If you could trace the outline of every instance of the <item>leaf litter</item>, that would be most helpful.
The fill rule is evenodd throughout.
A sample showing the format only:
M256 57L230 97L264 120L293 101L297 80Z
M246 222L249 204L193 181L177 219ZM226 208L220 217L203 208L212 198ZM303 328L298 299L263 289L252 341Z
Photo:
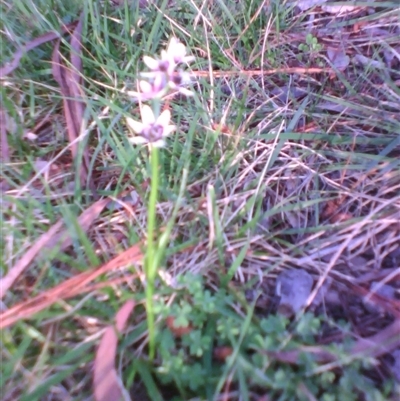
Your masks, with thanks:
M84 95L82 84L83 70L81 55L82 51L82 32L84 16L82 13L78 20L61 27L61 32L48 32L30 41L15 53L12 61L0 68L0 78L4 79L8 75L18 68L21 60L25 53L45 43L56 40L58 40L54 48L52 60L52 67L53 75L60 87L64 105L63 110L67 127L67 131L71 147L72 156L78 166L81 179L81 184L84 188L87 183L94 196L97 198L94 184L89 175L89 168L90 160L87 146L83 151L83 161L78 160L79 156L78 148L80 139L81 129L83 127L85 110ZM8 142L6 137L7 123L6 125L7 116L2 110L0 122L0 134L2 154L2 160L7 161L9 160ZM68 34L71 36L70 44L71 46L70 58L71 64L68 68L62 63L60 49L60 37ZM23 137L33 141L37 139L35 134L28 132Z
M64 225L63 221L61 219L51 227L48 231L41 235L38 239L23 256L9 271L4 277L0 278L0 299L4 298L7 292L22 273L27 269L34 259L36 257L42 252L53 248L57 246L61 252L62 251L72 244L72 239L69 235L68 230L60 231ZM87 231L98 216L105 207L111 200L108 197L97 201L81 214L77 219L78 224L83 231Z
M329 296L335 291L336 296L331 298L337 298L343 297L343 293L351 293L353 289L360 299L369 298L376 305L380 305L381 310L385 311L385 313L392 313L396 317L396 302L392 299L383 299L389 297L382 297L382 295L372 295L374 289L371 284L371 281L360 284L358 287L351 287L349 283L345 284L341 283L346 288L345 290L337 284L341 280L345 281L354 279L356 280L359 274L364 274L364 268L368 263L364 263L365 266L356 266L350 267L348 262L353 261L355 257L348 255L342 255L346 263L341 263L341 260L335 265L333 270L338 270L341 275L336 275L337 271L332 271L332 277L334 277L333 283L329 282L329 286L325 290L324 302L328 300L328 307L329 305ZM322 248L322 251L327 251L328 256L326 260L321 259L316 256L315 258L312 252L318 249L317 243L313 248L312 239L305 237L302 237L310 243L296 243L295 245L299 247L303 246L305 250L303 260L309 260L305 263L309 269L317 269L322 265L323 267L327 263L329 263L329 259L332 252ZM324 217L332 223L334 224L355 218L361 216L357 214L357 210L347 208L347 205L338 197L338 201L334 206L334 211L324 216L320 215L319 217ZM326 53L329 59L337 69L346 69L349 62L358 61L353 57L349 60L344 57L347 57L345 51L338 51L335 42L335 47L332 47L332 51L328 47ZM363 327L359 325L357 320L354 326L354 331L361 333L361 337L365 337L370 342L370 346L374 344L374 342L381 341L387 341L392 338L384 330L376 336L367 336L365 332L363 332ZM93 287L87 287L83 286L73 290L73 285L63 292L60 286L59 293L55 292L49 293L50 297L54 297L51 302L55 302L56 295L61 293L60 297L74 296L71 294L79 294L89 288L93 289ZM319 354L323 363L334 360L331 355L326 356L326 350L322 347L317 347L314 351L306 348L302 349L296 351L295 359L297 360L299 356L299 352L303 350L309 350L310 354L316 353ZM346 189L346 183L341 182L339 183L337 179L333 179L330 175L329 170L323 178L327 181L322 180L322 184L326 186L330 192L333 188L329 186L329 180L338 186L333 186L334 189ZM378 242L370 232L371 238L363 238L365 239L358 242L359 247L369 248L368 247L374 248L374 243ZM299 297L301 302L296 302L295 304L291 305L295 296L289 296L286 302L290 307L291 309L300 307L298 305L304 305L304 300L305 296ZM310 73L309 69L300 67L288 67L292 69L283 71L289 73L296 73L298 70L300 74L308 74ZM390 326L386 326L395 340L396 329L399 329L398 324L398 320L395 320ZM340 126L335 120L330 128L332 128L332 136L340 137L341 133L336 127ZM335 104L339 106L335 111L341 114L344 110L348 110L348 106L338 103ZM315 68L313 73L321 74L325 72L329 72L327 68L323 67L321 68ZM52 303L43 303L44 297L36 299L41 308L47 307L44 305L49 305ZM290 264L296 264L296 260L290 256L285 255L285 250L278 250L290 260ZM301 280L299 283L306 282L305 286L307 290L303 294L309 293L309 279ZM283 86L283 91L286 98L290 98L291 92ZM349 175L349 180L356 180L355 173L353 177L349 171L345 171L343 175ZM271 249L271 260L278 255L276 249ZM367 262L371 259L371 256L366 256L359 256L364 259L357 259L362 262L363 260ZM307 123L314 124L314 126L318 127L319 122L316 117L315 120ZM257 245L263 246L267 246L270 244L264 244L262 238ZM271 217L271 222L270 226L272 227L276 226L276 222ZM287 146L282 153L286 152L286 154L292 150ZM343 13L344 9L343 8L339 10L337 8L334 13ZM366 344L361 341L360 339L358 350L362 349L361 345ZM367 201L365 201L363 207L367 209L369 206ZM343 122L338 119L343 116L335 116L335 119L341 123ZM384 348L379 352L387 352L390 348ZM339 230L339 238L343 238L343 234ZM325 12L329 12L329 9L320 8ZM216 75L225 73L223 71L219 72L217 70ZM296 282L292 280L292 286L296 286ZM77 283L77 281L72 281L67 284L71 285L71 283ZM275 354L276 359L280 359L279 355ZM319 241L318 235L313 239ZM347 203L351 204L351 199L348 199ZM273 70L266 73L274 74ZM302 267L302 263L299 260L298 264ZM355 116L354 115L349 117L348 121ZM331 245L333 248L337 245L335 243ZM361 131L360 135L365 135L365 133ZM326 232L326 234L331 241L333 241ZM79 276L80 280L84 278L84 276ZM25 307L29 308L29 304L25 304ZM18 313L17 309L14 309L14 313ZM360 189L352 187L356 191ZM392 262L389 266L395 266ZM378 281L383 279L382 277L377 279ZM274 207L273 202L270 208ZM354 11L348 9L347 12ZM332 163L332 158L328 160ZM307 218L302 220L307 222ZM26 314L28 309L24 309ZM357 351L357 346L353 349ZM347 125L344 129L348 130ZM29 315L25 315L25 318L30 316ZM297 95L292 97L296 99ZM372 177L377 177L372 174L371 174ZM368 193L368 187L365 192ZM341 211L343 207L344 211L342 213ZM348 235L353 233L347 232ZM340 102L340 94L338 98ZM371 225L371 229L373 232L373 228ZM387 228L387 230L391 230L391 228ZM279 280L283 280L281 276ZM341 298L340 302L344 302ZM30 304L31 308L34 305ZM19 320L17 318L14 322ZM377 327L380 329L378 323ZM374 67L374 64L370 65ZM287 96L288 92L290 96ZM340 215L340 218L336 217ZM284 268L288 268L286 265ZM42 309L36 309L37 311ZM319 12L320 9L316 10ZM353 152L354 148L351 149ZM310 189L313 190L312 186ZM372 131L368 133L371 134ZM394 215L389 215L390 217ZM269 249L274 247L270 247Z
M79 21L75 21L69 24L61 26L61 34L58 32L48 32L30 41L24 46L15 53L12 61L6 64L0 68L0 79L4 79L8 75L18 68L21 60L24 55L29 51L34 49L39 46L43 44L54 40L60 38L61 35L70 34L71 30L75 28Z
M122 399L123 395L126 391L123 387L122 382L115 367L115 362L117 353L118 337L123 331L134 308L135 304L133 300L129 300L120 308L115 317L115 326L110 326L106 328L96 352L94 363L93 382L94 397L96 401L117 401Z
M331 48L331 47L327 49L327 55L329 59L336 68L340 71L344 71L348 66L350 62L350 57L346 55L345 51L341 48Z
M107 281L96 284L94 282L97 278L104 274L142 261L142 257L141 244L135 244L104 264L88 270L76 275L30 299L10 307L6 310L0 313L0 330L12 325L21 320L31 318L37 313L62 300L110 286L112 284L120 284L127 281L132 280L132 275L127 275L124 277L111 281Z
M60 40L58 40L53 51L52 62L52 67L53 75L60 87L61 93L63 96L63 110L67 126L67 131L71 147L72 156L80 172L81 184L84 188L87 182L94 195L95 193L95 187L89 176L89 152L86 146L83 152L83 159L79 160L79 141L84 120L85 103L83 102L84 94L82 84L83 71L81 55L82 51L82 34L84 15L83 12L75 28L71 34L71 53L70 51L71 67L67 67L61 62Z

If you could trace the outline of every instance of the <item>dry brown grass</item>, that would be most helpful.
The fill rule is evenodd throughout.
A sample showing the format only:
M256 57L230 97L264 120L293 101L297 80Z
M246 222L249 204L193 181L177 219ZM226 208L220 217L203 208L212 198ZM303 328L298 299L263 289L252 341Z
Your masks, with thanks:
M247 249L237 269L231 271L234 290L263 289L267 297L259 305L264 314L271 307L276 277L283 269L306 269L316 281L307 305L324 313L328 319L344 318L350 325L349 333L341 330L321 334L317 342L340 341L348 334L357 339L375 335L399 321L400 255L400 75L398 7L376 6L376 16L366 8L345 16L326 15L319 9L281 17L280 26L274 13L255 28L261 43L249 52L242 43L242 36L234 33L221 52L220 31L209 33L206 22L203 34L208 38L201 49L196 40L192 50L201 56L201 68L192 72L198 83L198 103L172 99L168 103L185 130L165 153L162 199L158 206L159 227L162 232L174 209L185 157L190 157L189 183L171 235L171 239L159 285L175 286L176 278L186 272L203 274L211 289L219 285L219 277L227 272L243 249ZM10 274L42 235L61 217L68 223L69 245L31 257L1 305L0 325L15 348L20 346L21 330L38 332L32 359L39 359L43 348L49 344L58 355L57 341L73 345L98 337L114 312L95 312L107 300L112 306L132 293L141 293L143 277L140 243L145 241L147 211L146 199L149 186L146 153L127 149L120 117L130 111L121 89L133 79L117 64L95 64L87 55L87 87L99 89L90 108L90 122L80 137L92 136L86 149L92 160L89 172L100 196L110 196L120 205L97 216L86 236L74 225L80 212L89 209L94 200L76 189L74 162L68 154L71 144L66 144L61 109L51 102L58 90L35 75L26 83L30 70L3 82L12 102L7 104L24 135L29 129L38 139L26 147L16 133L9 141L10 161L2 167L3 211L3 274ZM28 354L22 355L5 389L6 398L15 396L17 378L33 389L38 385L28 371L37 371ZM91 371L91 362L85 360L81 373L68 380L73 395L90 385L81 377ZM340 72L326 54L329 48L349 56L349 65ZM397 298L388 299L372 291L372 283L393 286ZM377 382L389 376L388 362L383 358L372 374ZM31 84L40 94L33 114L26 99ZM310 33L318 41L319 49L298 50ZM48 387L56 399L69 399L60 383ZM89 27L88 51L103 51ZM321 288L326 288L326 301L322 308L313 302ZM120 57L128 64L131 49L125 42ZM65 314L77 317L72 325L56 317ZM43 378L63 368L44 366ZM58 338L46 340L46 331L59 330ZM188 151L184 145L192 129L193 145ZM252 26L247 25L242 34L248 41ZM12 361L10 350L5 350L2 357ZM135 200L123 197L134 189ZM214 4L215 19L223 12ZM258 10L252 23L260 24ZM145 348L145 331L139 351ZM88 292L91 296L79 301Z

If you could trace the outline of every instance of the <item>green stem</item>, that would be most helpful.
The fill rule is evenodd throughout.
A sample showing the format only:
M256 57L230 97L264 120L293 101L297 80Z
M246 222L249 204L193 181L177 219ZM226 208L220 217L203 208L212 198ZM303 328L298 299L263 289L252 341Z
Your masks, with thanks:
M155 318L153 300L155 289L155 282L157 274L158 264L158 246L156 236L156 218L159 182L159 152L158 148L154 147L150 144L151 174L151 182L150 195L148 207L148 221L147 246L145 258L145 272L147 284L145 292L146 294L146 302L147 318L149 338L149 357L150 361L154 359L155 353ZM160 103L154 100L153 106L155 118L158 118L160 110Z

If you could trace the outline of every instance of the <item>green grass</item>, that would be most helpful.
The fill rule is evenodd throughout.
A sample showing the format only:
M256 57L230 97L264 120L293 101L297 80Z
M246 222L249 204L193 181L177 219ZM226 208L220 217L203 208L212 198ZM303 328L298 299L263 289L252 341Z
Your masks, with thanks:
M57 299L52 305L2 330L1 391L4 400L89 400L92 396L92 372L97 343L125 300L133 298L138 302L125 333L120 339L116 364L123 383L133 400L322 400L394 400L400 385L391 378L386 357L345 359L357 336L371 336L394 318L364 311L360 296L353 304L344 286L363 274L397 266L390 255L400 244L398 225L400 217L400 119L399 60L385 61L385 52L399 44L398 21L400 11L396 2L381 3L374 13L356 13L346 17L316 14L312 31L320 46L310 48L307 38L312 10L300 12L287 2L233 1L159 3L141 10L130 0L118 8L112 2L82 1L19 0L2 2L0 10L1 47L4 61L29 40L77 19L84 10L83 50L83 76L85 91L85 139L91 156L90 171L100 195L117 197L122 191L136 191L139 202L117 210L106 209L87 232L79 228L78 216L94 202L90 194L76 182L77 170L68 151L62 97L51 70L52 41L25 54L18 69L2 79L1 106L17 127L8 134L11 160L1 165L2 276L6 275L32 244L60 218L64 221L73 244L66 249L53 248L40 253L2 299L2 311L45 292L75 275L111 260L131 246L146 239L151 170L148 148L131 146L125 117L139 118L139 105L125 93L135 89L140 71L146 70L141 57L158 54L175 35L197 59L190 67L196 72L223 72L227 75L200 76L193 82L194 98L175 98L168 102L177 131L159 153L159 181L156 226L161 233L170 228L154 296L156 356L149 362L143 263L126 264L97 278L96 283L122 281L69 299ZM343 309L338 315L328 301L325 309L310 310L291 320L275 313L273 302L275 277L288 267L306 269L316 280L328 270L342 297ZM319 364L306 352L295 365L278 360L269 351L299 350L308 345L320 346L331 332L340 340L329 346L339 360L335 368ZM304 67L335 68L326 56L326 46L343 43L332 35L347 28L350 36L343 40L351 62L343 72L306 74ZM171 316L178 326L190 327L190 332L178 337L166 322ZM285 100L273 94L288 87L305 91L299 98L289 91ZM353 271L346 262L359 255L366 263ZM54 161L49 179L39 172L45 161ZM359 53L371 61L361 66L353 57ZM246 71L279 69L275 74L253 74ZM38 137L33 143L23 137L30 130ZM67 36L60 46L65 54L70 48ZM218 351L229 350L230 357L218 357ZM297 73L286 73L285 68L298 68ZM352 32L355 23L366 29ZM122 279L137 272L140 278ZM385 36L373 33L378 27Z

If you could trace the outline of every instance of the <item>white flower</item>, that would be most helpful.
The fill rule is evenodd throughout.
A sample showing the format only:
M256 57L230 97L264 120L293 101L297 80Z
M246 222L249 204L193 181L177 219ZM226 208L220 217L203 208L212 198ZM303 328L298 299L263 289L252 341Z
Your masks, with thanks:
M162 147L165 145L164 138L170 135L176 128L175 126L169 124L171 115L169 110L164 110L157 119L156 119L152 110L149 105L144 105L141 110L142 123L131 118L126 119L128 126L138 135L132 138L129 138L129 141L134 144L144 144L149 143L155 147Z
M176 90L180 93L186 96L194 96L193 92L188 89L184 88L183 85L186 85L191 83L191 78L189 74L185 72L181 71L176 71L169 81L168 84L171 89Z
M160 99L171 89L175 90L187 96L194 95L191 91L182 87L185 84L190 82L189 74L177 69L178 65L182 63L189 63L195 59L191 56L186 56L186 47L174 37L170 40L166 50L162 50L160 59L147 56L143 56L143 61L150 70L150 72L139 73L144 80L139 81L140 92L136 92L132 91L128 92L129 95L142 101L146 101L152 99Z
M151 80L150 82L143 80L139 80L139 86L140 92L132 91L125 92L131 97L142 101L146 101L152 99L160 99L168 92L168 88L174 90L186 96L194 96L193 92L183 87L191 82L190 76L187 72L177 71L170 78L167 82L164 74L157 72L141 73L141 75Z
M159 72L167 74L168 76L172 75L178 65L182 63L189 63L195 59L193 56L186 56L186 48L183 44L173 37L170 42L166 50L161 50L161 59L157 59L147 56L143 56L143 61L152 72Z
M173 71L176 66L174 63L170 63L169 59L164 59L158 60L154 58L147 56L143 56L143 60L146 65L151 71L156 72L168 73Z
M164 74L160 73L153 73L155 74L153 78L150 82L143 80L139 81L140 94L142 100L146 100L150 99L161 98L166 94L168 83Z
M186 56L186 47L174 37L172 37L166 51L161 51L162 60L169 60L170 63L174 63L175 66L181 63L189 63L196 59L192 56Z

